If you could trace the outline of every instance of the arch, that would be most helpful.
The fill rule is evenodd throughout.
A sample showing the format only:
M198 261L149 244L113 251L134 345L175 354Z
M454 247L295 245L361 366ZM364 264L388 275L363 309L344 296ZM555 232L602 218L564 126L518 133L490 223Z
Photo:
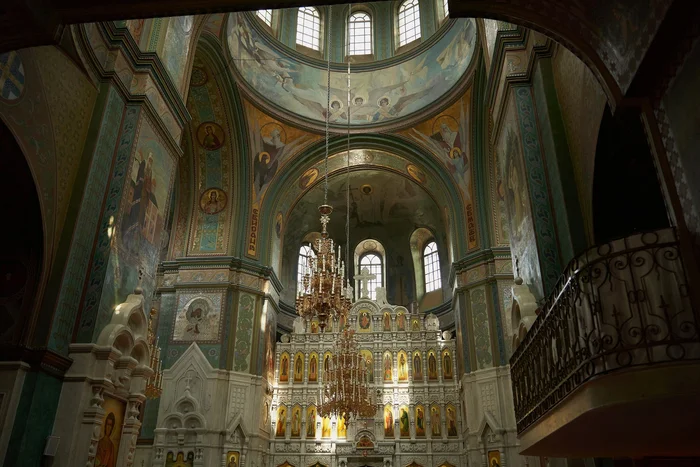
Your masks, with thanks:
M421 23L419 1L417 0L404 0L399 6L397 14L398 36L398 46L401 47L409 44L421 38Z
M423 250L426 244L436 236L428 229L424 227L421 227L414 230L411 234L409 240L413 263L414 265L414 275L416 290L416 300L420 303L423 297L426 292L425 287L425 277L423 257Z
M298 8L297 21L296 44L320 52L321 48L321 15L317 8L310 6L307 6Z
M12 228L3 229L2 237L5 247L0 257L0 275L3 279L0 288L0 296L6 297L0 305L0 313L12 317L0 332L0 342L18 345L29 334L27 327L34 320L33 315L40 304L40 295L43 283L46 278L48 256L45 244L45 228L41 204L35 180L28 161L15 137L2 120L0 120L0 147L2 147L2 170L0 170L0 194L3 200L13 200L3 204L3 214L9 219L22 220L13 224Z
M384 247L379 241L372 239L367 239L358 243L354 252L355 276L363 272L366 268L370 274L375 274L375 278L367 281L367 286L370 300L375 300L377 296L376 287L385 287L386 269L386 253ZM362 288L360 282L356 280L355 290L357 299L362 298Z
M350 56L355 55L371 55L373 52L373 28L372 15L367 11L361 9L351 13L348 23L348 49L345 53Z
M392 135L364 134L350 135L350 153L357 152L358 164L351 167L351 171L367 169L387 170L392 171L410 180L415 180L404 170L398 170L385 166L383 160L392 157L397 157L399 161L415 164L423 171L429 183L421 185L438 205L446 207L445 216L450 218L447 250L454 252L455 257L462 257L468 250L466 236L459 234L467 229L466 218L466 208L453 175L426 150L411 141ZM322 161L325 153L325 144L320 140L295 157L286 170L277 173L271 183L262 204L259 228L259 242L268 244L261 261L274 265L281 264L283 247L288 229L284 230L279 240L274 233L274 223L275 213L282 212L285 226L295 205L307 192L323 182L323 177L319 176L316 182L299 191L297 182L303 173ZM333 136L329 142L329 178L346 174L344 159L342 165L335 157L340 154L344 155L347 148L347 137ZM367 159L363 160L359 150L370 151L381 151L385 156L373 160Z

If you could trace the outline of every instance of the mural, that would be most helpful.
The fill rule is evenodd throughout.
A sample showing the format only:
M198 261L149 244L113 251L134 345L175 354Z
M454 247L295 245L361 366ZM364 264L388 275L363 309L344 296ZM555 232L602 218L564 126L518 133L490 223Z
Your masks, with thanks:
M509 235L515 275L521 277L537 299L544 297L543 291L539 260L527 182L528 178L525 169L518 120L515 111L515 101L511 98L506 109L496 146L499 155L498 160L501 165L500 169L505 183L505 197L508 216Z
M173 328L172 338L173 342L186 343L196 341L200 343L218 343L222 324L221 315L223 297L221 293L207 293L206 295L200 294L182 294L178 296L178 310Z
M472 187L471 152L470 142L471 138L469 112L471 104L471 86L460 99L439 115L399 133L425 147L446 167L454 179L463 199L465 205L468 231L468 249L477 247L477 240L476 225L474 221L474 213ZM416 172L412 173L410 165L408 169L414 179L420 180L421 175Z
M191 46L191 40L194 24L194 16L170 17L161 56L166 69L169 73L178 90L182 90L186 70Z
M187 101L187 108L192 117L188 137L191 142L195 182L194 195L199 208L193 214L188 255L211 255L227 253L230 226L229 217L235 205L231 183L232 175L232 162L234 143L231 139L227 124L227 112L224 106L225 95L217 80L208 78L211 74L209 65L198 58L194 62L197 72L193 74ZM186 167L191 164L181 164Z
M388 122L408 115L432 104L450 90L464 74L472 59L476 37L476 26L473 19L458 19L439 41L429 49L403 62L383 69L354 73L350 99L350 124L363 125ZM249 23L246 14L232 13L227 24L227 40L235 71L254 90L261 96L281 108L316 122L324 122L327 115L330 122L341 125L348 122L346 79L345 71L332 72L330 83L331 105L327 109L327 73L324 67L318 67L291 60L269 44L267 37L259 34Z
M180 450L176 455L173 451L169 451L166 456L165 467L192 467L194 463L194 452L191 451L186 454Z
M94 467L115 467L117 464L117 459L121 438L122 427L124 419L125 407L125 403L110 397L105 397L103 407L105 414L102 421L102 432L96 450Z

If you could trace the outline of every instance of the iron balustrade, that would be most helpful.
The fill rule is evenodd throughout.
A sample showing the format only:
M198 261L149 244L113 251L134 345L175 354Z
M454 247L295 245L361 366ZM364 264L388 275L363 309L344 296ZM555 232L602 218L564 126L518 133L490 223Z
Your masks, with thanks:
M539 315L510 360L517 429L520 434L584 383L600 375L636 366L700 359L699 318L692 308L685 270L680 253L678 239L674 228L658 231L637 234L593 247L570 262Z

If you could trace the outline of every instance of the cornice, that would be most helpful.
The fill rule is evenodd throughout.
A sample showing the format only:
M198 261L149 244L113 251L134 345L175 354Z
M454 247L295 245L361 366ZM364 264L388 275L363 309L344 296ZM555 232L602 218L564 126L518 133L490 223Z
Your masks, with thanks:
M47 348L31 348L24 346L0 346L0 362L21 362L19 366L23 366L21 363L26 363L30 366L32 370L39 370L55 377L62 378L73 363L72 359L61 355Z
M225 268L231 271L248 273L270 281L275 290L278 294L282 291L283 286L273 269L267 266L261 266L256 262L245 258L226 256L219 256L215 257L198 257L192 258L184 257L173 260L161 262L158 266L157 274L177 273L183 270L190 270L220 268ZM211 287L212 284L195 284L199 286L206 286Z

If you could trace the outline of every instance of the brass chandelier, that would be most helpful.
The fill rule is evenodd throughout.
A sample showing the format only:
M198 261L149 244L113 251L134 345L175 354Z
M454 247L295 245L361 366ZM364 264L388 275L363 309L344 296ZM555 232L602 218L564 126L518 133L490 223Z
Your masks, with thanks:
M340 334L336 344L337 351L328 362L328 368L324 368L323 385L318 413L322 416L329 416L344 417L347 425L352 420L359 418L369 418L374 416L376 412L376 406L369 382L369 372L373 370L369 361L365 361L359 350L358 345L354 337L355 331L346 326Z

